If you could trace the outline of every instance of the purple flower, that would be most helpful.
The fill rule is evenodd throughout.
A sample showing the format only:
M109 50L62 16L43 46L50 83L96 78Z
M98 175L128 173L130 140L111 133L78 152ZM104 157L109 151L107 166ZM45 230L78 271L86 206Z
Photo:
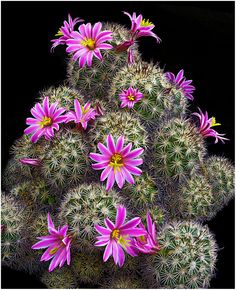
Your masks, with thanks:
M170 72L166 72L165 75L165 76L171 83L176 85L176 87L182 90L184 95L188 98L188 99L193 100L192 92L193 93L195 89L196 88L192 85L190 85L192 82L192 80L186 80L186 78L184 76L184 69L180 70L176 77L175 76L174 74Z
M53 50L56 46L66 44L66 42L70 37L71 39L71 34L74 29L74 27L77 23L85 21L84 20L79 18L75 18L74 21L71 17L69 13L68 15L68 22L66 21L64 21L64 26L61 26L61 27L58 32L55 36L61 36L57 39L54 39L50 41L54 43L53 44L51 50Z
M26 120L26 124L30 126L24 130L24 134L29 134L33 133L31 140L33 143L37 142L40 137L44 135L46 140L50 140L54 135L54 130L59 130L59 125L57 124L64 122L65 120L65 116L60 116L65 112L65 108L61 108L57 109L57 102L53 103L50 107L49 104L49 100L47 96L43 101L42 107L40 103L36 103L35 108L34 106L31 110L31 114L35 117L33 118L27 118Z
M129 184L134 184L134 180L132 175L141 175L142 170L137 167L143 163L143 161L141 158L135 159L136 158L143 153L144 149L140 148L135 149L130 151L132 147L132 143L130 143L125 147L123 149L124 141L124 136L120 136L117 141L117 144L115 145L112 135L107 135L107 147L100 143L98 143L98 149L103 154L90 153L90 158L99 163L95 164L92 164L92 168L96 170L100 170L104 169L100 177L100 181L107 179L106 190L109 191L113 187L115 180L119 188L122 188L126 180Z
M142 236L137 237L134 244L137 249L141 252L145 254L154 254L160 250L160 247L157 240L156 233L156 222L152 223L152 220L149 212L148 210L146 219L147 221L147 227L148 231ZM142 222L139 225L140 228L144 230L145 230L145 227Z
M18 160L24 165L27 165L36 166L36 167L41 165L41 160L39 159L26 158L22 158Z
M195 112L195 113L192 114L196 116L199 118L200 124L199 130L200 134L204 137L214 137L215 139L215 144L219 142L217 141L220 140L223 144L224 142L224 140L230 140L222 136L226 135L224 134L220 134L211 127L222 125L220 123L216 123L215 117L213 117L209 119L208 117L208 113L206 111L204 116L203 112L199 109L201 108L198 108L200 113Z
M71 33L71 37L66 42L68 46L66 51L73 54L73 60L77 60L79 57L79 66L82 68L87 63L90 68L92 64L93 55L100 60L102 60L102 56L100 50L103 49L112 49L112 45L106 43L104 42L112 40L112 32L107 30L101 31L103 25L99 22L92 27L91 23L83 24L79 26L79 32L75 31Z
M33 245L32 248L34 250L47 248L47 249L42 256L40 261L47 261L51 259L53 259L52 260L49 266L49 272L53 271L58 265L60 268L64 265L65 261L67 261L67 265L70 265L70 254L71 238L67 235L68 225L62 226L64 227L59 227L57 231L52 221L49 212L48 215L48 230L50 235L46 236L39 237L40 241Z
M84 107L82 107L77 99L75 99L74 102L74 106L75 112L71 111L65 115L66 117L65 123L66 122L74 121L77 124L81 124L84 130L86 130L88 121L91 119L95 119L96 113L95 109L91 108L90 107L90 103L87 102Z
M117 210L116 220L115 225L108 217L104 221L106 228L95 224L95 229L101 236L96 237L97 241L94 246L106 246L103 257L103 261L106 262L112 254L115 264L122 268L125 260L125 255L123 250L133 257L137 256L137 252L133 244L134 242L132 237L142 236L146 232L142 229L137 227L141 220L139 217L134 218L126 223L124 223L126 218L126 208L120 205Z
M143 94L142 93L137 90L139 89L133 89L131 86L128 90L124 90L120 95L119 93L119 97L121 101L121 108L125 108L123 107L128 106L128 108L133 108L134 104L141 100L143 98Z
M135 40L139 38L145 36L143 37L149 36L153 37L157 40L158 44L162 40L154 33L152 31L155 26L153 23L148 20L143 19L143 17L141 14L137 16L136 17L136 13L133 13L132 17L129 13L125 12L123 13L127 15L128 15L131 21L131 29L132 39Z

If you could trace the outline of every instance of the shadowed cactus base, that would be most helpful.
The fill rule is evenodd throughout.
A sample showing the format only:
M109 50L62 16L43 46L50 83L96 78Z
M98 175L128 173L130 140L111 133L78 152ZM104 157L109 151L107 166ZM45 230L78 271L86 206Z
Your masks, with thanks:
M143 119L148 122L157 122L169 118L184 116L187 105L187 101L182 92L178 90L166 82L163 71L157 66L145 62L141 62L130 66L123 67L117 74L112 82L109 97L110 101L115 103L117 109L119 108L121 103L119 99L119 95L124 90L126 90L130 87L137 89L143 94L143 98L135 104L132 110L136 113Z
M198 132L197 128L187 120L175 118L165 123L163 123L161 127L155 135L153 144L154 150L154 169L156 170L156 174L158 177L158 174L164 177L171 182L177 180L181 180L187 178L192 174L196 172L203 160L206 151L202 136Z
M67 71L68 75L68 80L71 85L79 91L85 96L95 97L99 99L107 98L108 91L110 87L112 80L119 69L124 66L127 66L127 52L117 52L114 50L105 50L102 52L103 60L101 61L93 57L93 64L91 68L90 67L80 68L78 62L71 59L69 60L68 65ZM112 31L112 35L113 39L110 43L114 47L129 39L130 38L129 31L124 27L118 24L105 24L102 29ZM135 44L134 49L134 53L137 59L140 57Z
M76 278L73 273L71 269L65 266L62 268L57 269L52 272L45 271L41 278L41 282L49 289L72 289L79 288L79 286L77 283Z
M208 227L191 221L187 221L185 222L172 222L164 226L159 234L158 239L161 249L157 254L147 257L146 264L147 262L146 269L143 273L145 277L150 275L150 279L155 278L155 286L162 288L189 288L207 288L214 273L216 258L217 247L214 238L209 231Z

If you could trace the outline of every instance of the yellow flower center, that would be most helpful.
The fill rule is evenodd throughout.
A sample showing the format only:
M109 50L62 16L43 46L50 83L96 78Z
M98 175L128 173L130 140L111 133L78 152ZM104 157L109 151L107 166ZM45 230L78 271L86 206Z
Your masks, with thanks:
M128 97L128 98L130 101L134 101L135 99L135 98L131 93Z
M114 169L115 174L116 172L117 168L119 172L120 171L120 167L124 166L123 165L123 161L122 156L118 153L114 153L116 154L112 155L112 157L111 157L109 165L113 167Z
M153 23L149 21L149 19L146 20L144 19L143 18L140 24L140 26L146 27L147 26L153 25Z
M58 250L58 247L53 248L52 250L50 250L49 254L51 255L55 254Z
M119 237L119 230L118 229L114 229L111 234L111 238L116 239L120 238Z
M212 117L211 126L212 127L216 126L220 126L221 124L220 123L216 123L216 121L215 117Z
M130 247L130 239L126 238L129 236L127 235L123 236L120 236L118 240L118 242L125 250L129 245Z
M95 40L91 39L93 38L87 38L89 39L86 38L80 42L81 44L82 45L89 48L90 50L94 50L95 48Z
M49 117L43 117L42 121L40 122L39 123L41 128L48 126L50 126L52 123L52 119Z
M56 32L55 36L62 36L63 34L60 28L57 33Z

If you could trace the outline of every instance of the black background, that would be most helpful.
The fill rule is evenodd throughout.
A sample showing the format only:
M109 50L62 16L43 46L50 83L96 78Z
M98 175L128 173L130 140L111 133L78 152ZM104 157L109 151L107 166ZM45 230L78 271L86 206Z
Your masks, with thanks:
M142 13L145 18L149 18L157 26L154 30L162 40L161 44L157 45L152 37L140 39L140 47L144 60L157 62L168 71L177 73L180 69L184 68L187 79L193 79L193 83L196 87L195 98L190 109L196 111L197 106L215 116L222 126L217 128L222 133L226 133L230 141L225 144L216 144L209 138L208 143L209 155L216 154L228 157L234 162L234 22L234 2L110 2L78 2L2 2L2 138L2 168L4 168L9 157L9 148L15 140L21 136L26 126L25 119L30 116L30 110L39 91L52 85L59 85L66 78L66 55L64 47L57 47L54 54L50 53L51 41L69 12L74 17L82 17L86 22L109 21L118 22L130 27L129 17L123 15L122 11ZM215 235L219 248L216 276L212 279L211 288L234 288L234 200L212 220L208 223L211 230ZM2 288L40 288L44 287L35 277L3 267L2 272Z

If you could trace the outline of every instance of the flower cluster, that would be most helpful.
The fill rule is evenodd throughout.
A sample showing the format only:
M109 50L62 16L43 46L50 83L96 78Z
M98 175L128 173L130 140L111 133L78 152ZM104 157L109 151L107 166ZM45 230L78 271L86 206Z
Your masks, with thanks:
M200 124L199 131L203 137L214 137L215 139L215 144L219 142L217 141L220 140L223 144L224 142L224 140L230 140L222 136L226 135L224 134L220 134L211 127L219 126L221 125L220 123L216 123L215 117L209 118L208 119L208 114L207 112L203 113L199 107L199 113L196 112L192 114L196 116L199 118Z
M78 100L74 101L75 108L75 112L71 111L63 115L65 112L65 108L57 108L58 104L56 102L49 106L49 98L45 97L42 105L38 103L31 109L31 113L34 118L26 118L26 124L30 126L24 130L24 134L33 134L30 140L34 143L36 143L40 137L44 136L46 140L50 140L54 135L54 130L59 131L59 124L72 121L77 124L81 124L84 130L87 128L87 124L90 119L95 119L96 113L94 109L90 108L90 103L85 103L87 104L82 108ZM20 161L24 164L38 165L38 162L34 160L26 160L24 159Z
M148 211L147 218L148 231L143 225L140 218L136 217L125 223L126 215L126 208L121 205L117 208L116 220L114 224L108 217L104 221L106 228L96 224L95 227L96 231L101 235L95 238L97 239L95 246L106 246L103 257L103 261L106 262L112 254L115 264L121 267L124 265L125 259L124 251L133 257L137 256L139 253L150 254L154 254L160 250L157 240L156 231L156 226L153 222ZM39 241L31 247L35 250L47 248L42 256L40 261L47 261L52 260L49 266L49 272L53 271L58 266L61 268L67 260L67 265L70 265L70 251L72 239L70 235L67 233L68 229L68 225L56 229L48 212L48 229L49 235L38 237Z
M115 264L121 267L124 265L125 257L124 251L133 257L138 255L139 252L147 254L153 254L159 251L160 249L157 241L155 223L152 224L152 222L149 212L147 215L148 231L146 230L139 217L136 217L129 221L125 223L126 215L126 208L123 206L119 206L117 210L116 220L114 224L108 217L104 221L106 228L99 225L95 225L95 229L101 235L96 238L97 240L94 246L106 246L103 257L103 261L106 262L112 254Z

